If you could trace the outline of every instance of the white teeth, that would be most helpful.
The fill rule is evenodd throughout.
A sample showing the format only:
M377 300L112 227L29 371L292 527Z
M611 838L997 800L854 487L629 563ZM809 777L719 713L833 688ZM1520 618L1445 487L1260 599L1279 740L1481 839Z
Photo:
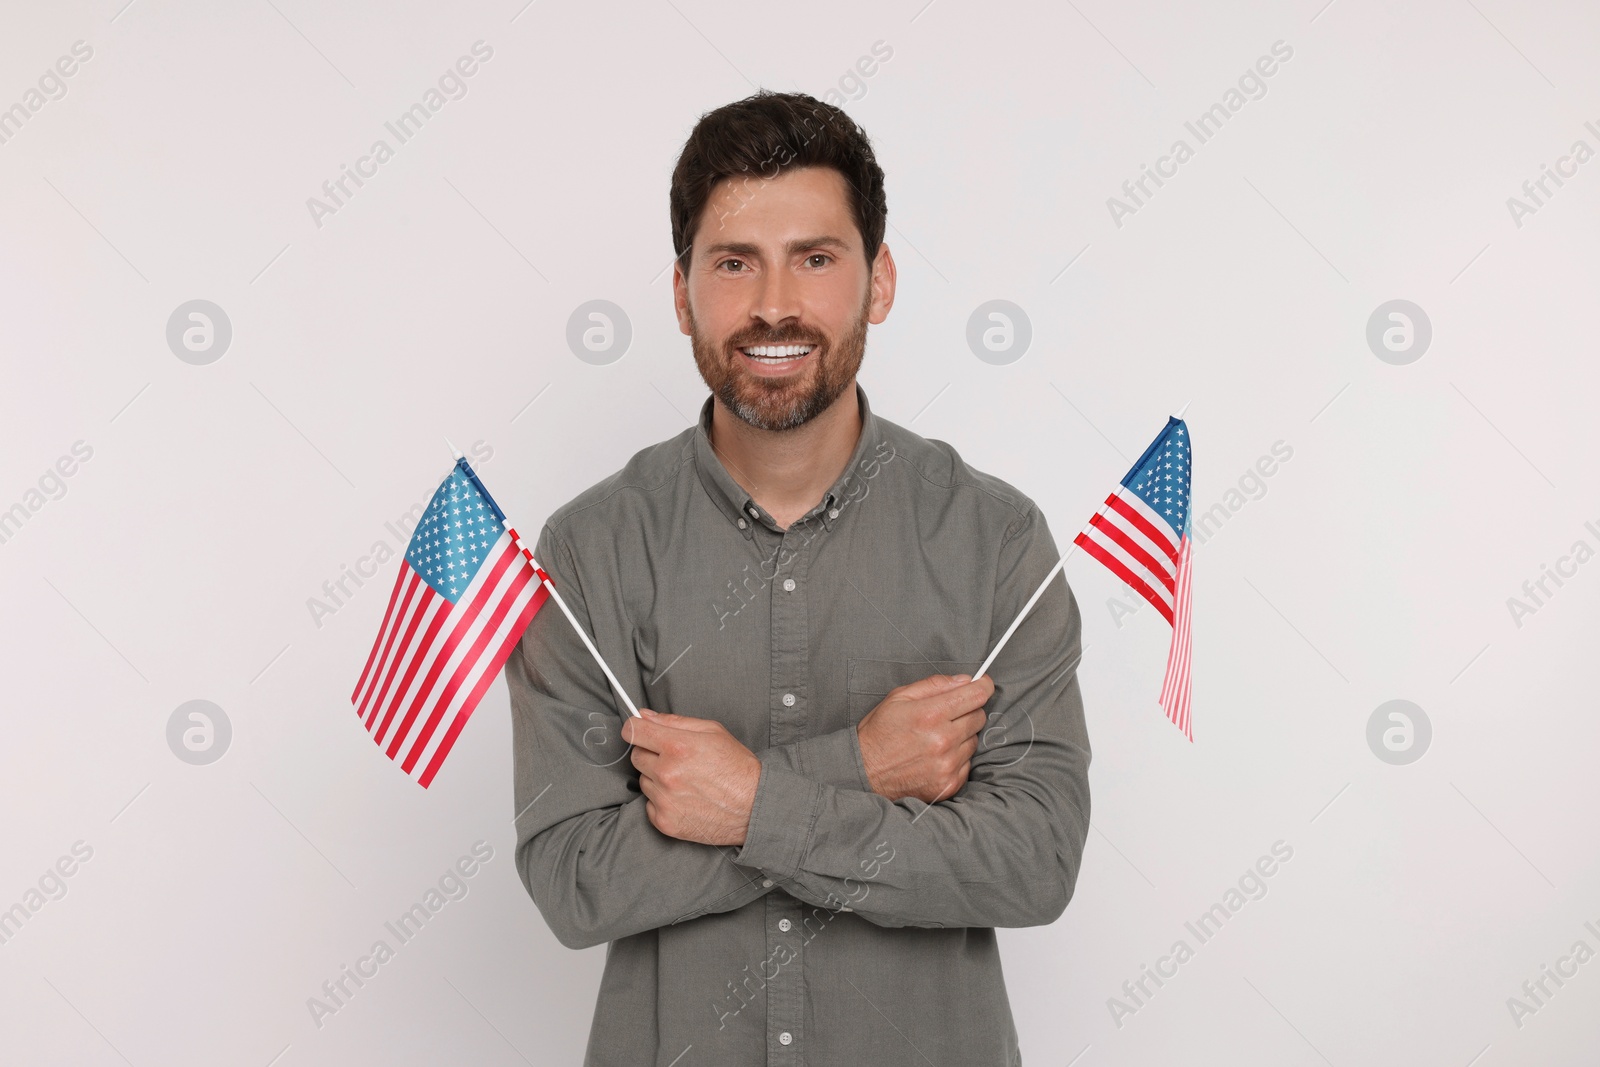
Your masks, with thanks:
M750 346L740 349L747 355L755 358L773 361L780 361L790 359L807 354L813 349L814 345L766 345L764 346Z

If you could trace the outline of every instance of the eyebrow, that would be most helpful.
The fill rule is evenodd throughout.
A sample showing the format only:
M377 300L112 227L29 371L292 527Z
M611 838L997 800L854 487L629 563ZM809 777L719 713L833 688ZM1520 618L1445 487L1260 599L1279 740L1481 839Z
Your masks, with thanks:
M846 252L850 249L846 241L836 237L824 235L793 240L786 245L785 251L791 255L807 249L826 247ZM720 242L709 246L704 250L705 255L731 254L758 257L761 253L756 245L746 242Z

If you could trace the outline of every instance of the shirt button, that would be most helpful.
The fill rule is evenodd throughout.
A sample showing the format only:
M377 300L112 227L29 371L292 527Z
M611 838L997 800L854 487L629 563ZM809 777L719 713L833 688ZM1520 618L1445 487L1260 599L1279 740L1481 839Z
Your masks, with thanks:
M795 579L789 578L784 580L783 587L785 591L793 591L796 587Z
M828 512L830 518L836 519L840 513L840 509L834 508Z
M771 879L763 879L762 884L763 888L771 888L774 884Z
M746 521L742 518L737 520L737 524L738 528L743 529L747 527Z
M780 1033L778 1036L779 1043L786 1046L792 1043L793 1038L790 1032L785 1031Z
M790 693L785 693L782 697L782 703L786 706L793 706L796 701L794 694Z
M751 517L758 518L760 517L760 512L755 508L753 507L748 509L748 512Z
M777 927L783 932L788 932L791 928L792 924L789 919L785 918L780 920Z

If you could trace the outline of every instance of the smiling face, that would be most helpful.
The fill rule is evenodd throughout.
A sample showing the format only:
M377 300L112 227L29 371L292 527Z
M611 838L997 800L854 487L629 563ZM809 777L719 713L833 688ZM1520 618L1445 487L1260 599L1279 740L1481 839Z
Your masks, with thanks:
M852 383L864 357L867 324L883 322L893 301L894 265L886 246L881 247L869 271L842 174L829 167L805 167L786 171L771 180L722 181L706 204L694 239L687 274L680 265L674 269L674 291L681 332L690 336L699 373L720 402L745 422L762 430L785 430L804 424L827 408Z

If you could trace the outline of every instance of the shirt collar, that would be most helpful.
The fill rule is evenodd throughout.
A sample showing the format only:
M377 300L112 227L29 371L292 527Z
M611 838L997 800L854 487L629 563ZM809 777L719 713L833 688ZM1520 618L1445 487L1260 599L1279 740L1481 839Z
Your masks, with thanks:
M769 514L757 505L746 490L731 476L711 444L709 434L715 399L709 395L702 405L694 438L694 457L699 477L711 500L721 513L748 539L754 537L753 524L760 521L777 530ZM852 474L874 446L878 433L877 421L871 410L865 391L857 381L855 388L861 422L861 433L853 453L839 476L820 501L804 518L820 513L821 522L829 529L838 517Z

